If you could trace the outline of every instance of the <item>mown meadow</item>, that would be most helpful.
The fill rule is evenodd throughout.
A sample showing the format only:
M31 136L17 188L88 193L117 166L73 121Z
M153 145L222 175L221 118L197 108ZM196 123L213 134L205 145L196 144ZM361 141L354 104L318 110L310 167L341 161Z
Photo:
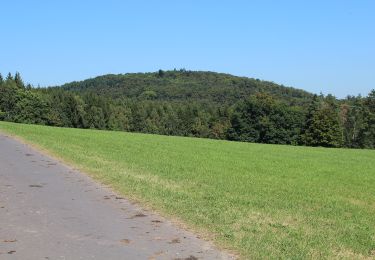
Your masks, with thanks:
M61 128L0 122L0 131L17 136L80 169L99 181L110 186L118 192L180 222L221 246L236 251L243 259L266 258L326 258L375 259L375 150L335 149L257 144L182 137L173 137L122 132Z

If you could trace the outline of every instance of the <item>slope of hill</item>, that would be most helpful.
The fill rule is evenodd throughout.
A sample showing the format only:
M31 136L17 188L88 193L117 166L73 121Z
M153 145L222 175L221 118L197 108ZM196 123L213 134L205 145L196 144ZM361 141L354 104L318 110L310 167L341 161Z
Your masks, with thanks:
M276 84L271 82L219 73L198 71L161 71L153 73L134 73L115 75L106 75L82 81L69 83L62 86L62 89L72 91L79 93L94 93L113 98L117 98L124 97L128 98L160 100L165 101L184 101L188 100L199 101L205 101L219 103L233 104L239 100L244 99L259 92L266 93L286 102L293 105L302 105L310 101L313 95L305 91Z

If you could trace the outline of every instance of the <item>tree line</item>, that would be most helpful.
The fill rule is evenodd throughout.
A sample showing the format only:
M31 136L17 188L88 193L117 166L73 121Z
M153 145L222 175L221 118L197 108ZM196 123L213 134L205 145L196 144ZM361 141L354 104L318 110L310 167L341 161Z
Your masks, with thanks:
M164 97L157 99L159 88L143 87L146 81L136 83L143 88L137 95L119 95L115 97L116 89L112 88L110 95L104 94L98 89L85 88L89 91L78 91L73 87L35 88L24 83L19 73L9 74L4 79L0 74L0 120L13 122L64 127L103 129L167 135L199 137L249 142L314 146L360 148L375 148L375 89L365 97L357 96L349 96L341 101L330 95L312 95L272 85L272 92L253 80L260 87L251 93L242 92L241 96L236 98L236 92L228 92L229 88L219 92L214 87L205 89L198 84L196 88L186 85L187 77L197 77L204 80L204 76L214 77L210 74L191 74L187 76L186 71L174 72L159 72L146 76L156 84L166 81L165 77L170 75L184 84L184 88L168 87L177 98L172 99L170 93L163 89ZM228 82L233 85L233 79L226 77L220 82ZM216 100L209 98L208 91L214 91ZM226 95L231 95L230 102L224 102ZM128 87L123 91L133 92L135 88ZM107 90L104 85L101 89Z

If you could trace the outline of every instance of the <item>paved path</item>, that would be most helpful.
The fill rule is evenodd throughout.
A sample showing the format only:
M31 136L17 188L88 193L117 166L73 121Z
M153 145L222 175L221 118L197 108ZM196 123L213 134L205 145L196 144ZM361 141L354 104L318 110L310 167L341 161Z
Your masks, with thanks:
M87 176L69 168L54 160L38 152L26 145L0 134L0 259L126 259L229 259L227 255L213 248L211 244L198 238L193 234L175 227L172 223L150 212L145 211L125 199L118 197L108 189L94 182Z

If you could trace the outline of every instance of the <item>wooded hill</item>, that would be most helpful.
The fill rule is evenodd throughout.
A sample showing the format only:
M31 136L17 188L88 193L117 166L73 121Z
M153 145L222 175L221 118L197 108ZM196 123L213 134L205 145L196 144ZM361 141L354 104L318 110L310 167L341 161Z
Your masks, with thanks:
M263 81L244 77L238 77L227 74L220 73L182 70L166 71L159 70L157 73L135 73L115 75L106 75L78 82L73 82L60 86L65 90L73 91L82 94L89 93L93 93L113 98L128 98L142 100L176 101L211 102L219 104L233 104L242 99L245 99L256 93L267 93L292 105L309 103L313 95L305 91L276 84L272 82Z
M196 72L183 70L160 71L153 73L136 73L116 75L106 75L78 82L69 83L62 86L37 89L24 84L19 73L13 76L9 73L6 79L0 78L0 119L8 121L70 127L103 129L138 132L168 135L190 136L251 142L334 147L375 148L375 90L366 97L349 97L343 100L339 100L332 96L314 95L305 91L265 81L211 72Z

